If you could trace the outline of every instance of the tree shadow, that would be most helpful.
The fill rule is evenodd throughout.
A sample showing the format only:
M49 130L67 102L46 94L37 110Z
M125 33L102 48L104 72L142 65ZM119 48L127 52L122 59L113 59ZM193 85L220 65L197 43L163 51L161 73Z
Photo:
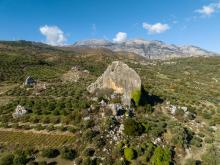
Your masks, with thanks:
M157 104L161 103L165 100L162 99L158 96L150 94L145 90L143 85L142 84L141 91L141 97L139 103L139 105L143 106L149 104L152 106L156 105Z

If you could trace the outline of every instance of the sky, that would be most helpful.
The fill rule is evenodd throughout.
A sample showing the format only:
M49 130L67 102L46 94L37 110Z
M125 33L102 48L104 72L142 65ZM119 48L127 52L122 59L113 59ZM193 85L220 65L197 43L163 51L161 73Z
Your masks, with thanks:
M114 42L122 42L131 39L140 38L148 40L160 40L169 44L184 45L193 45L201 47L211 51L220 52L220 0L0 0L0 40L27 40L47 43L53 45L63 45L72 44L79 40L93 39L97 38L110 40Z

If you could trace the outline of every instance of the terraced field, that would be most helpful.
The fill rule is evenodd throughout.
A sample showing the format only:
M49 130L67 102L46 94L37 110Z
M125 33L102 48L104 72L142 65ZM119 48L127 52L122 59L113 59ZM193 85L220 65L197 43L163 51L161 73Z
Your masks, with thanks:
M39 149L40 149L48 147L57 148L61 147L65 145L70 145L75 141L75 137L70 135L60 135L54 134L36 133L29 132L15 131L6 131L0 130L0 143L2 143L6 145L18 145L22 147L35 147Z

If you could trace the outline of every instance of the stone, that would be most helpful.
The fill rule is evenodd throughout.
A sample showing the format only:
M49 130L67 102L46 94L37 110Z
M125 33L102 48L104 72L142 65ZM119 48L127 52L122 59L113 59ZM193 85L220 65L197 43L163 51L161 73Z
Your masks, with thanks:
M12 114L13 118L19 118L23 116L27 113L27 111L23 106L19 105L17 105L17 106L14 113Z
M131 68L126 64L120 61L115 61L110 65L109 65L105 72L98 78L95 82L88 86L87 90L91 93L93 93L98 89L104 89L106 88L113 89L115 93L123 95L121 99L123 105L127 105L130 106L132 95L134 91L141 91L141 80L139 76L136 72L136 71Z
M98 103L103 107L104 107L108 104L103 100L100 101L102 102Z
M113 115L116 116L120 116L124 114L125 112L125 110L121 104L109 104L108 107L109 108L111 109Z
M169 111L170 109L171 114L174 115L176 114L177 108L175 105L171 105Z
M36 84L36 81L30 76L28 76L25 81L24 84L26 86L32 86Z

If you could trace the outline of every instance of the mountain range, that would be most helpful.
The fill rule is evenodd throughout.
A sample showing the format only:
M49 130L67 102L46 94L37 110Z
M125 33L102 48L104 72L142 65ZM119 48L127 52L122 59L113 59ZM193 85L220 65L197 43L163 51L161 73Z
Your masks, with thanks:
M200 56L210 56L218 54L195 46L189 45L191 46L179 46L172 44L167 44L161 41L150 41L142 39L137 39L129 40L122 42L112 42L107 40L95 39L90 39L92 40L88 40L78 41L76 42L72 45L66 46L69 47L92 48L102 48L109 49L115 52L128 52L137 54L145 57L151 59L164 59L176 57L181 57Z

